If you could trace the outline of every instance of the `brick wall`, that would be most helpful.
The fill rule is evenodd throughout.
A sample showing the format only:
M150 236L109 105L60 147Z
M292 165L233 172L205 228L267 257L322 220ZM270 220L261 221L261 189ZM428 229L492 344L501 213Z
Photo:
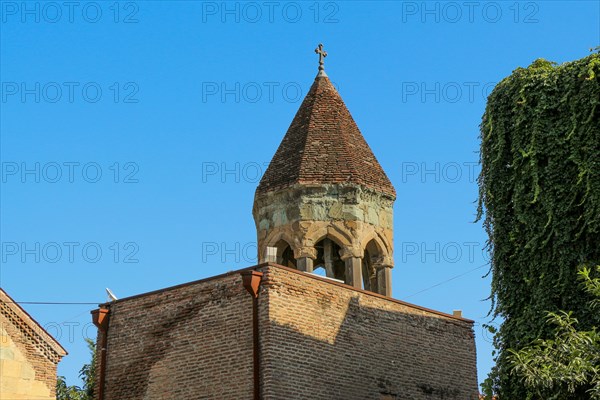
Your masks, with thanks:
M264 275L259 298L259 326L261 346L261 390L264 400L365 400L372 399L401 400L440 399L470 400L478 398L474 338L470 321L422 309L279 266L258 266ZM252 298L243 287L239 272L110 303L105 393L105 400L168 399L203 399L236 400L252 399L253 383Z
M287 399L336 400L399 399L408 400L431 399L447 399L466 400L477 399L476 352L471 322L422 310L380 297L337 285L281 268L269 267L264 270L263 289L260 300L262 361L264 366L262 375L264 400Z
M251 399L253 389L252 326L252 300L243 287L238 273L154 293L122 300L111 304L107 346L105 400L170 399Z

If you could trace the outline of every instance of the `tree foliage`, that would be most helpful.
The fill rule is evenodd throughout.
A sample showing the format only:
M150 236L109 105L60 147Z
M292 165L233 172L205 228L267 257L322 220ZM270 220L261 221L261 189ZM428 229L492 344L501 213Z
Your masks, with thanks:
M68 386L65 380L64 376L59 376L57 382L56 395L58 400L94 400L95 379L96 375L95 371L96 363L96 345L94 341L86 337L86 342L91 355L91 360L80 369L79 376L83 382L83 389L76 385Z
M513 367L513 373L524 382L527 387L536 393L536 398L545 399L569 399L577 397L588 398L592 400L600 400L600 332L595 328L589 331L577 331L578 320L572 316L572 312L548 313L548 324L555 326L553 338L545 340L539 339L535 341L529 346L519 351L510 351L509 360ZM589 269L583 269L580 274L588 291L594 295L595 299L589 306L597 310L600 303L600 279L591 279ZM600 265L596 268L600 273Z
M489 238L488 243L491 259L493 313L505 319L494 339L498 353L496 366L492 373L493 387L503 399L522 399L535 394L526 388L522 381L512 375L508 349L520 350L534 340L551 338L554 326L546 324L548 311L564 318L558 310L572 310L571 318L577 318L579 330L589 331L600 322L600 314L590 308L591 295L577 285L577 271L580 265L597 265L600 260L600 54L593 54L580 60L560 65L540 59L535 61L527 68L519 68L498 84L490 95L481 124L481 173L479 179L479 202L478 217L482 219Z

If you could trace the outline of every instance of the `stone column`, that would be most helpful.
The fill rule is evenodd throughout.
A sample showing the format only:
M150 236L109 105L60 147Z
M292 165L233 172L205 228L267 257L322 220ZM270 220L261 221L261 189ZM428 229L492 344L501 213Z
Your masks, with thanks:
M386 296L391 297L392 293L391 266L385 265L376 265L377 275L377 280L378 288L376 288L377 293Z
M299 249L294 255L296 260L296 265L297 269L301 271L306 272L312 273L314 268L314 261L317 257L317 252L315 248L309 245L305 245Z
M277 263L281 264L281 259L277 257L278 249L275 247L268 246L265 248L264 255L264 259L258 262L268 262Z
M359 289L363 288L362 287L362 258L356 257L350 257L345 259L345 283Z
M333 251L333 245L331 240L326 238L323 242L324 244L324 265L326 272L326 277L334 278L333 259L334 256Z
M296 260L297 269L301 271L313 273L314 264L314 260L312 258L308 257L302 257Z

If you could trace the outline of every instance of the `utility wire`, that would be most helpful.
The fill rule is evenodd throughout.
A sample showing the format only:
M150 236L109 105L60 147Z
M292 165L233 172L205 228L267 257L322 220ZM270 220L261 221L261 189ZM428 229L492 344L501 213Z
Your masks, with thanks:
M454 280L480 269L489 265L490 264L484 264L479 266L460 274L443 281L436 284L404 297L406 299L410 298L427 291L440 286ZM97 305L102 302L45 302L23 301L16 301L14 302L6 302L8 303L19 304L42 305Z
M411 294L405 297L405 299L407 299L442 285L451 281L459 278L484 267L489 266L489 264L484 264L477 267L467 271L463 273L450 278L444 281L438 283L434 285Z

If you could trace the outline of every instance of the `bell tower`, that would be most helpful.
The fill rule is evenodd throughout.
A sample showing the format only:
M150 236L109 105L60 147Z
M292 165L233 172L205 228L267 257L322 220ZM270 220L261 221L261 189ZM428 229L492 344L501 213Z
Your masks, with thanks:
M396 196L395 190L361 133L339 94L324 71L324 60L327 55L321 44L315 50L319 57L318 73L256 190L253 209L258 239L259 262L273 262L307 272L323 267L327 277L338 279L355 287L391 296L391 269L393 265L393 206Z

